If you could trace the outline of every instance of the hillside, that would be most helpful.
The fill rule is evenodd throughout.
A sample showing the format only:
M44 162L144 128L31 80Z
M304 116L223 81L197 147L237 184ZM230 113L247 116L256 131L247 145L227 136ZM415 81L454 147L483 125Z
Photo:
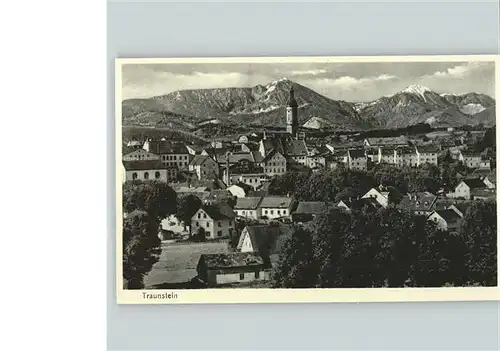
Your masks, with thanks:
M286 105L290 89L293 85L298 106L299 125L312 129L364 130L376 128L401 128L426 122L434 127L482 124L489 125L495 124L495 101L488 95L472 93L458 95L450 94L439 94L425 87L412 85L397 93L368 102L350 102L333 100L291 80L283 78L268 84L245 88L228 88L181 90L147 99L129 99L122 102L123 124L175 128L186 131L193 130L204 124L218 124L238 126L270 126L281 127L285 126Z
M479 123L473 115L484 110L483 105L490 106L495 103L489 96L474 93L461 95L439 94L423 86L411 85L405 89L392 95L382 97L374 101L354 104L362 119L374 121L372 123L385 128L399 128L420 123L427 123L434 127L451 126L458 126L467 124L471 125ZM484 113L481 118L485 124L489 125L494 123L494 118L489 120L490 114Z
M279 126L285 126L285 110L290 88L293 84L297 101L299 106L299 123L303 124L314 116L318 117L326 121L326 124L343 129L362 129L370 127L357 113L351 103L332 100L306 87L286 79L280 79L264 86L258 85L251 88L227 88L184 90L148 99L133 99L123 101L123 124L140 123L145 122L140 114L146 112L151 113L157 122L161 119L157 112L166 112L169 116L173 116L184 124L195 123L199 121L216 118L223 122L229 122L233 124Z

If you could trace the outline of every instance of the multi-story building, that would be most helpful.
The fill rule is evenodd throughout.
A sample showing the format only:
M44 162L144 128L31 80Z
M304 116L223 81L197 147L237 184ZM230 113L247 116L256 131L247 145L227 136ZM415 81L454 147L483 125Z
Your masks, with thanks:
M126 175L125 180L154 180L163 181L167 182L170 179L167 172L167 168L164 164L157 160L145 160L141 161L123 161L123 165L125 169Z
M234 229L234 219L236 215L229 205L223 203L221 204L204 204L191 218L191 223L192 233L196 234L201 227L204 230L206 239L213 239L229 237Z
M167 166L171 167L175 167L181 170L187 170L189 166L190 160L190 152L185 144L177 142L173 142L165 140L151 140L149 139L144 143L143 148L145 150L151 152L160 156L161 161Z
M438 151L437 147L436 147L432 145L427 145L423 146L423 145L415 148L415 149L417 156L417 166L420 166L427 163L428 164L436 165L437 167L438 161Z

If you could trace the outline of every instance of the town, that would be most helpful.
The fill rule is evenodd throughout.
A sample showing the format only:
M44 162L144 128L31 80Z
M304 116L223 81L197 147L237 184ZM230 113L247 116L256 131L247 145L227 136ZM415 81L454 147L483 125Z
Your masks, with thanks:
M148 288L261 287L302 287L291 284L271 285L273 270L283 266L287 248L280 249L280 239L293 231L313 232L326 221L326 213L333 211L358 218L374 216L377 211L392 210L423 219L437 230L450 236L458 234L476 204L494 203L496 232L496 165L495 128L443 128L421 133L359 138L359 133L352 133L310 138L308 131L300 127L298 121L298 105L291 87L286 108L286 130L256 130L238 136L232 140L214 140L205 145L166 137L149 137L125 140L122 151L124 202L135 201L133 187L144 182L164 183L175 192L175 208L170 208L159 222L157 233L160 250L150 272L144 272L144 286ZM131 216L124 205L124 218ZM399 236L408 235L403 230Z

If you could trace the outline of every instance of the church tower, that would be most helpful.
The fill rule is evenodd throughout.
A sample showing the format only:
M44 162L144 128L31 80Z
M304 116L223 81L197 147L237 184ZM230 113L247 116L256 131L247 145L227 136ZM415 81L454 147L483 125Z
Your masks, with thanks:
M291 134L293 138L297 138L298 126L298 118L297 114L298 106L297 102L295 99L293 86L291 86L289 98L286 109L286 125L287 123L286 131Z

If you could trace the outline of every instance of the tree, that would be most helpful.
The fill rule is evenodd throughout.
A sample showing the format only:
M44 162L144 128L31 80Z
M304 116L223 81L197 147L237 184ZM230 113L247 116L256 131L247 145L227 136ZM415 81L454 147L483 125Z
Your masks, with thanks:
M123 277L126 282L126 289L139 289L143 288L143 277L150 271L152 267L158 260L161 250L160 246L161 242L158 236L158 227L155 221L144 211L135 210L129 213L124 221L123 232Z
M151 269L153 264L156 262L161 251L161 242L158 236L160 228L160 221L170 215L176 213L177 201L177 195L166 183L155 181L129 181L123 184L123 208L126 215L123 224L123 266L124 278L127 283L127 288L132 289L142 288L144 275Z
M206 241L206 232L201 226L197 231L195 235L192 238L193 241L198 242L202 242Z
M313 260L313 254L312 235L311 231L299 226L294 226L285 234L280 237L278 241L278 260L272 272L272 285L276 288L309 288L314 287L316 278L315 267Z
M482 286L497 286L497 214L495 201L474 201L466 212L462 223L459 232L463 239L466 247L465 264L467 272L466 279L469 285L478 284Z
M184 226L189 226L189 234L191 238L191 219L194 214L201 208L202 204L201 200L196 196L192 194L188 194L188 195L180 197L178 202L177 209L177 213L176 215L179 220L183 222Z
M156 220L158 222L172 214L176 213L177 201L177 193L169 186L165 182L157 181L126 181L123 186L123 208L126 214L135 210L139 210L147 212L152 220Z

